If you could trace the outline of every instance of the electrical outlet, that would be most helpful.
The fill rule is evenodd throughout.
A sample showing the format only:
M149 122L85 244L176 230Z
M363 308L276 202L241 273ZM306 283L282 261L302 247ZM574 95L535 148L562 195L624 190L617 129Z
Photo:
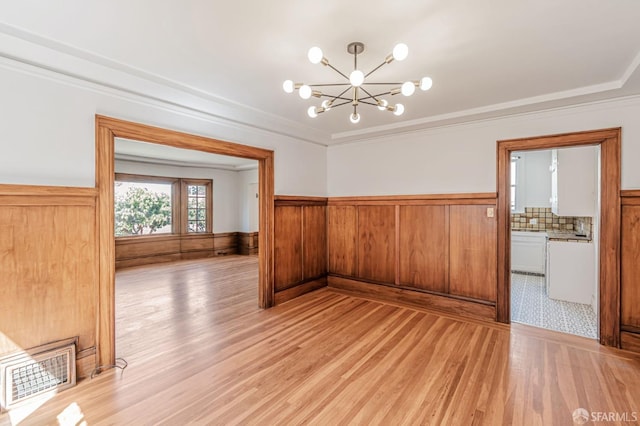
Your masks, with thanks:
M492 218L494 217L494 208L490 207L488 208L487 209L487 217Z

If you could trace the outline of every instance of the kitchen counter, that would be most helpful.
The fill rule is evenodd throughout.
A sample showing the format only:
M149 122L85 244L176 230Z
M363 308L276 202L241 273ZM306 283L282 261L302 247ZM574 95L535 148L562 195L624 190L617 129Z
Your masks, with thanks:
M514 232L523 232L542 233L546 233L550 241L558 241L577 242L590 243L593 239L589 236L580 236L573 231L559 230L556 231L552 230L543 230L523 228L512 228L511 231Z
M560 241L575 242L579 242L590 243L592 240L590 236L584 236L584 234L581 235L571 231L547 231L547 234L550 241Z

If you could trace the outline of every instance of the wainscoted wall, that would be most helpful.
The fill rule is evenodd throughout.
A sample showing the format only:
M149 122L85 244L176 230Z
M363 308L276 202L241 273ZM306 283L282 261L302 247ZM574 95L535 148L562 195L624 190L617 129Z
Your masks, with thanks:
M177 260L202 258L233 254L237 254L240 235L236 232L229 233L218 233L171 235L172 234L159 235L124 237L116 238L115 250L116 256L116 269L126 267Z
M328 286L358 293L485 319L495 320L496 284L496 194L492 193L375 197L350 197L328 198Z
M274 275L275 297L276 303L281 303L310 291L326 286L326 255L327 251L326 238L326 210L327 198L318 197L276 196L274 212Z
M621 317L620 321L621 333L621 348L640 352L640 190L622 191L621 203L622 219L621 225L622 229L621 242Z
M246 255L251 255L258 254L259 238L259 232L238 232L238 250L239 254Z
M6 354L71 337L78 337L77 370L80 377L87 376L96 365L97 276L98 272L96 228L96 190L91 188L53 187L10 185L0 185L0 355Z

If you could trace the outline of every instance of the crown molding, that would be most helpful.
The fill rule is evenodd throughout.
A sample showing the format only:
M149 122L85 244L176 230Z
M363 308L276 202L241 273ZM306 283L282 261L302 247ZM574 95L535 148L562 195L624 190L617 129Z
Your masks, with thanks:
M257 164L250 164L237 166L217 163L209 163L163 159L134 155L122 154L116 153L114 157L118 161L122 161L142 163L158 165L162 165L193 168L199 168L231 171L240 172L238 171L257 170L258 168Z
M416 131L500 118L514 115L529 114L560 108L569 108L594 102L610 100L638 94L624 90L626 84L640 70L640 51L632 60L619 79L594 85L506 102L385 125L331 134L273 114L253 108L196 88L131 66L0 22L0 66L100 92L156 107L160 107L218 125L250 132L281 136L326 147Z
M329 134L288 119L247 106L131 66L13 27L0 23L0 65L6 68L97 91L111 96L115 95L161 105L165 108L200 119L205 119L217 124L263 133L287 137L301 141L326 146L330 138Z

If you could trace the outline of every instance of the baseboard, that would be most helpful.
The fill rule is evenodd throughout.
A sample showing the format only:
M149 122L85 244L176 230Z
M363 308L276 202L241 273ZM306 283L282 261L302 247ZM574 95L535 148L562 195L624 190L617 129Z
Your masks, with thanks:
M495 321L496 315L495 306L476 302L404 289L329 275L328 280L328 287L341 290L354 295L396 303L407 306L442 312L485 321Z
M92 347L79 352L76 355L76 374L77 378L84 378L89 377L97 365L96 360L96 347Z
M325 276L312 281L305 282L290 288L275 293L275 305L279 304L295 298L302 295L310 292L327 286L327 277Z
M620 345L621 349L630 351L640 353L640 334L623 331L620 334L620 339L621 343Z

